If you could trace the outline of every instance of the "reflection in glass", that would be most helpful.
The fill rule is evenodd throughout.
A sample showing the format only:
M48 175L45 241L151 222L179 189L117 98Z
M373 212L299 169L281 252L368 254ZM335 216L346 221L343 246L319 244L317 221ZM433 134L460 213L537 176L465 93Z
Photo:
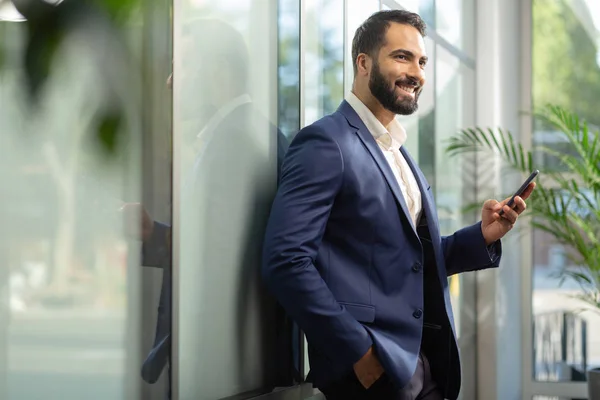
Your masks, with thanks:
M178 391L180 399L219 399L244 393L248 396L270 390L278 383L278 376L284 368L278 364L278 327L276 323L276 305L265 293L259 279L262 237L277 181L278 161L284 154L285 137L277 128L277 18L275 1L241 0L234 2L206 3L183 1L180 19L175 21L174 132L182 156L178 166L180 186L177 190L176 213L180 216L173 249L179 253L177 276L179 310L176 325L178 329Z
M170 225L172 213L172 79L172 22L169 18L172 4L169 0L153 2L153 11L147 19L149 26L143 33L143 40L151 51L141 52L140 56L148 68L143 91L142 101L144 120L142 151L142 203L137 205L130 204L125 207L126 212L136 213L139 219L140 206L146 209L148 219L147 223L151 224L150 218L161 221ZM142 245L141 270L141 344L142 354L137 366L139 378L144 382L141 388L141 397L145 400L163 400L171 397L171 317L172 313L171 244L169 238L163 238L158 249L151 248L157 244L145 238ZM151 250L165 249L159 256Z

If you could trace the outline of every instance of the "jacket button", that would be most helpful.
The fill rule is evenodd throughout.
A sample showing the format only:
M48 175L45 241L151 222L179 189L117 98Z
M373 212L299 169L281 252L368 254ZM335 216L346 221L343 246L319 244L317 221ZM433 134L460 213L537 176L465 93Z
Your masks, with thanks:
M413 265L412 270L415 272L420 272L422 268L422 264L419 262L417 262Z
M422 317L423 313L424 312L420 309L418 309L413 312L413 317L417 319L420 319Z

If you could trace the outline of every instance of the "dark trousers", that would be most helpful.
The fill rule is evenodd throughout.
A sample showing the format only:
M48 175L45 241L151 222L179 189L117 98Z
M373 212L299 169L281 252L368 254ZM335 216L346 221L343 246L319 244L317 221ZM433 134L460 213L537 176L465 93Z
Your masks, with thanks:
M393 385L388 376L384 373L369 389L365 389L359 381L353 371L340 380L324 388L319 389L325 396L327 400L439 400L443 400L444 398L441 391L432 378L428 360L424 355L420 355L415 373L406 387L399 389Z

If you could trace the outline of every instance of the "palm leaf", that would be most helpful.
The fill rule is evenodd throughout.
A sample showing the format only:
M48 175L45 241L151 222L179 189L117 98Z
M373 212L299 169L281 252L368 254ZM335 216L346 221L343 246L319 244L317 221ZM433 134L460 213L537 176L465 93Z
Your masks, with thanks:
M565 139L570 151L558 151L547 146L535 146L530 150L525 150L524 146L507 130L475 127L461 130L448 141L446 151L452 157L468 153L488 153L492 156L500 157L507 166L516 171L528 174L533 168L534 154L546 154L556 159L560 164L561 169L542 168L537 187L528 201L528 212L531 226L549 234L566 247L573 265L581 265L582 271L575 271L566 267L560 274L561 280L570 279L579 283L583 288L580 296L581 300L600 309L600 136L597 130L592 130L587 123L575 114L555 105L549 105L532 115L540 121L550 126ZM473 210L475 204L466 206L464 210Z

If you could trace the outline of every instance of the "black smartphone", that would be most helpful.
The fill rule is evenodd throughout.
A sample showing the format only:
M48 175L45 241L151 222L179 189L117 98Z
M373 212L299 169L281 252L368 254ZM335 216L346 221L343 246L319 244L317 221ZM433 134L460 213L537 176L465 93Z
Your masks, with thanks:
M521 186L514 194L506 205L512 208L516 196L521 196L525 190L529 185L537 176L539 174L539 170L534 170L531 174L527 179ZM504 213L503 209L499 211L499 215L503 215Z

